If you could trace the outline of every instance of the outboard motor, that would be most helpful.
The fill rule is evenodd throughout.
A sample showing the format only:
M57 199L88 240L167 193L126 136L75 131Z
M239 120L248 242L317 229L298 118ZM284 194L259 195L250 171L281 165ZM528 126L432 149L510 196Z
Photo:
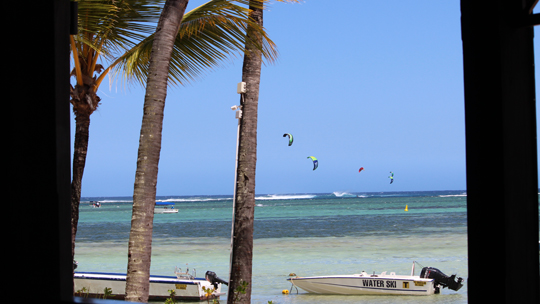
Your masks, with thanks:
M218 287L218 283L224 284L228 286L228 282L225 281L218 277L217 277L216 273L211 271L207 271L205 275L206 280L212 284L216 290Z
M447 287L452 290L457 291L463 286L462 281L464 280L460 277L458 277L456 282L456 275L454 274L449 277L442 272L438 269L433 267L425 267L421 270L420 277L423 278L434 278L435 283L439 284L444 287Z

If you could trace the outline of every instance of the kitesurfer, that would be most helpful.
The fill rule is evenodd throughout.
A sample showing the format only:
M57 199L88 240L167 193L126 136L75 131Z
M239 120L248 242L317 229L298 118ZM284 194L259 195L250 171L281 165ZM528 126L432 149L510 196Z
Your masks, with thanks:
M293 142L293 138L292 134L288 133L286 133L282 136L285 137L289 136L289 141L288 146L291 146Z
M316 170L318 166L318 162L317 158L316 158L313 156L308 156L307 158L312 160L313 162L314 167L313 170Z

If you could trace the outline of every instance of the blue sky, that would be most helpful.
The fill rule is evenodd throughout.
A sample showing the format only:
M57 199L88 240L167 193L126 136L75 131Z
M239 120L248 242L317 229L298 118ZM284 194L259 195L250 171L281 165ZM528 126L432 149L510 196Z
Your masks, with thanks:
M443 1L339 1L339 5L329 5L329 1L307 0L300 4L273 3L264 14L264 26L278 48L279 57L276 63L263 65L259 101L258 134L258 157L256 179L256 194L263 194L437 190L462 190L466 188L463 71L459 0ZM235 86L241 81L242 58L238 56L214 71L209 71L201 79L186 86L169 88L166 102L162 146L157 189L157 195L229 195L233 194L237 119L230 107L240 102ZM145 89L139 86L123 87L115 81L110 86L102 85L98 93L102 100L101 106L91 117L89 150L82 186L82 196L132 196ZM313 172L309 155L319 158L319 168ZM283 133L293 133L294 144L289 147ZM191 0L188 10L206 1ZM389 184L389 171L395 172L395 183ZM365 171L357 173L361 166Z

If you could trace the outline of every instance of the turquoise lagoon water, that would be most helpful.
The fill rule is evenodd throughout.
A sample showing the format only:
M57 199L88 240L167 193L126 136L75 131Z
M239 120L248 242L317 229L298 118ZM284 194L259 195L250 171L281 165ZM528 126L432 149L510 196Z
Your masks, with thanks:
M432 191L424 192L345 193L264 195L256 196L252 303L361 303L467 303L467 262L466 194L462 191ZM206 196L174 197L158 197L159 201L174 203L179 214L155 214L151 274L173 276L175 267L195 269L198 277L203 277L207 270L215 271L220 278L227 279L229 270L232 209L232 198L227 196ZM395 272L399 274L410 274L413 260L424 266L436 267L447 274L457 274L465 279L465 285L457 292L445 289L438 295L421 297L407 296L346 296L314 295L294 289L286 296L281 291L292 287L286 280L290 272L301 276L384 272ZM127 243L129 236L132 202L130 197L94 197L83 199L80 210L80 220L76 243L76 259L79 264L77 271L125 272L127 267ZM102 203L102 208L93 208L88 201L97 200ZM226 295L219 301L226 304ZM228 291L225 285L223 291Z

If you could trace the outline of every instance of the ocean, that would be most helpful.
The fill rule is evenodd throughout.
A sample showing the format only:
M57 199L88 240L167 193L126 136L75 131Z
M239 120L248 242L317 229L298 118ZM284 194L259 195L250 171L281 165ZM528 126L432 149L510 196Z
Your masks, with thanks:
M293 194L257 195L255 212L252 303L343 303L467 303L467 279L468 275L466 191L423 191L419 192L405 192ZM228 279L230 257L232 214L232 196L158 196L157 201L174 203L179 212L175 214L155 214L152 253L151 275L174 275L175 268L195 270L197 277L203 277L207 270L214 271L221 278ZM78 263L77 271L92 271L125 273L127 268L127 246L130 228L132 197L88 197L81 200L79 226L76 240L75 259ZM447 275L456 274L464 279L464 285L458 292L444 288L440 294L431 296L341 296L309 294L300 289L291 289L291 284L286 280L291 272L299 276L352 274L364 271L370 273L393 272L410 275L413 262L417 262L416 275L423 266L436 267ZM101 201L102 208L93 208L91 201ZM219 303L226 303L226 296L222 296ZM290 290L290 294L282 294L282 290ZM227 287L223 286L222 291L227 292Z

